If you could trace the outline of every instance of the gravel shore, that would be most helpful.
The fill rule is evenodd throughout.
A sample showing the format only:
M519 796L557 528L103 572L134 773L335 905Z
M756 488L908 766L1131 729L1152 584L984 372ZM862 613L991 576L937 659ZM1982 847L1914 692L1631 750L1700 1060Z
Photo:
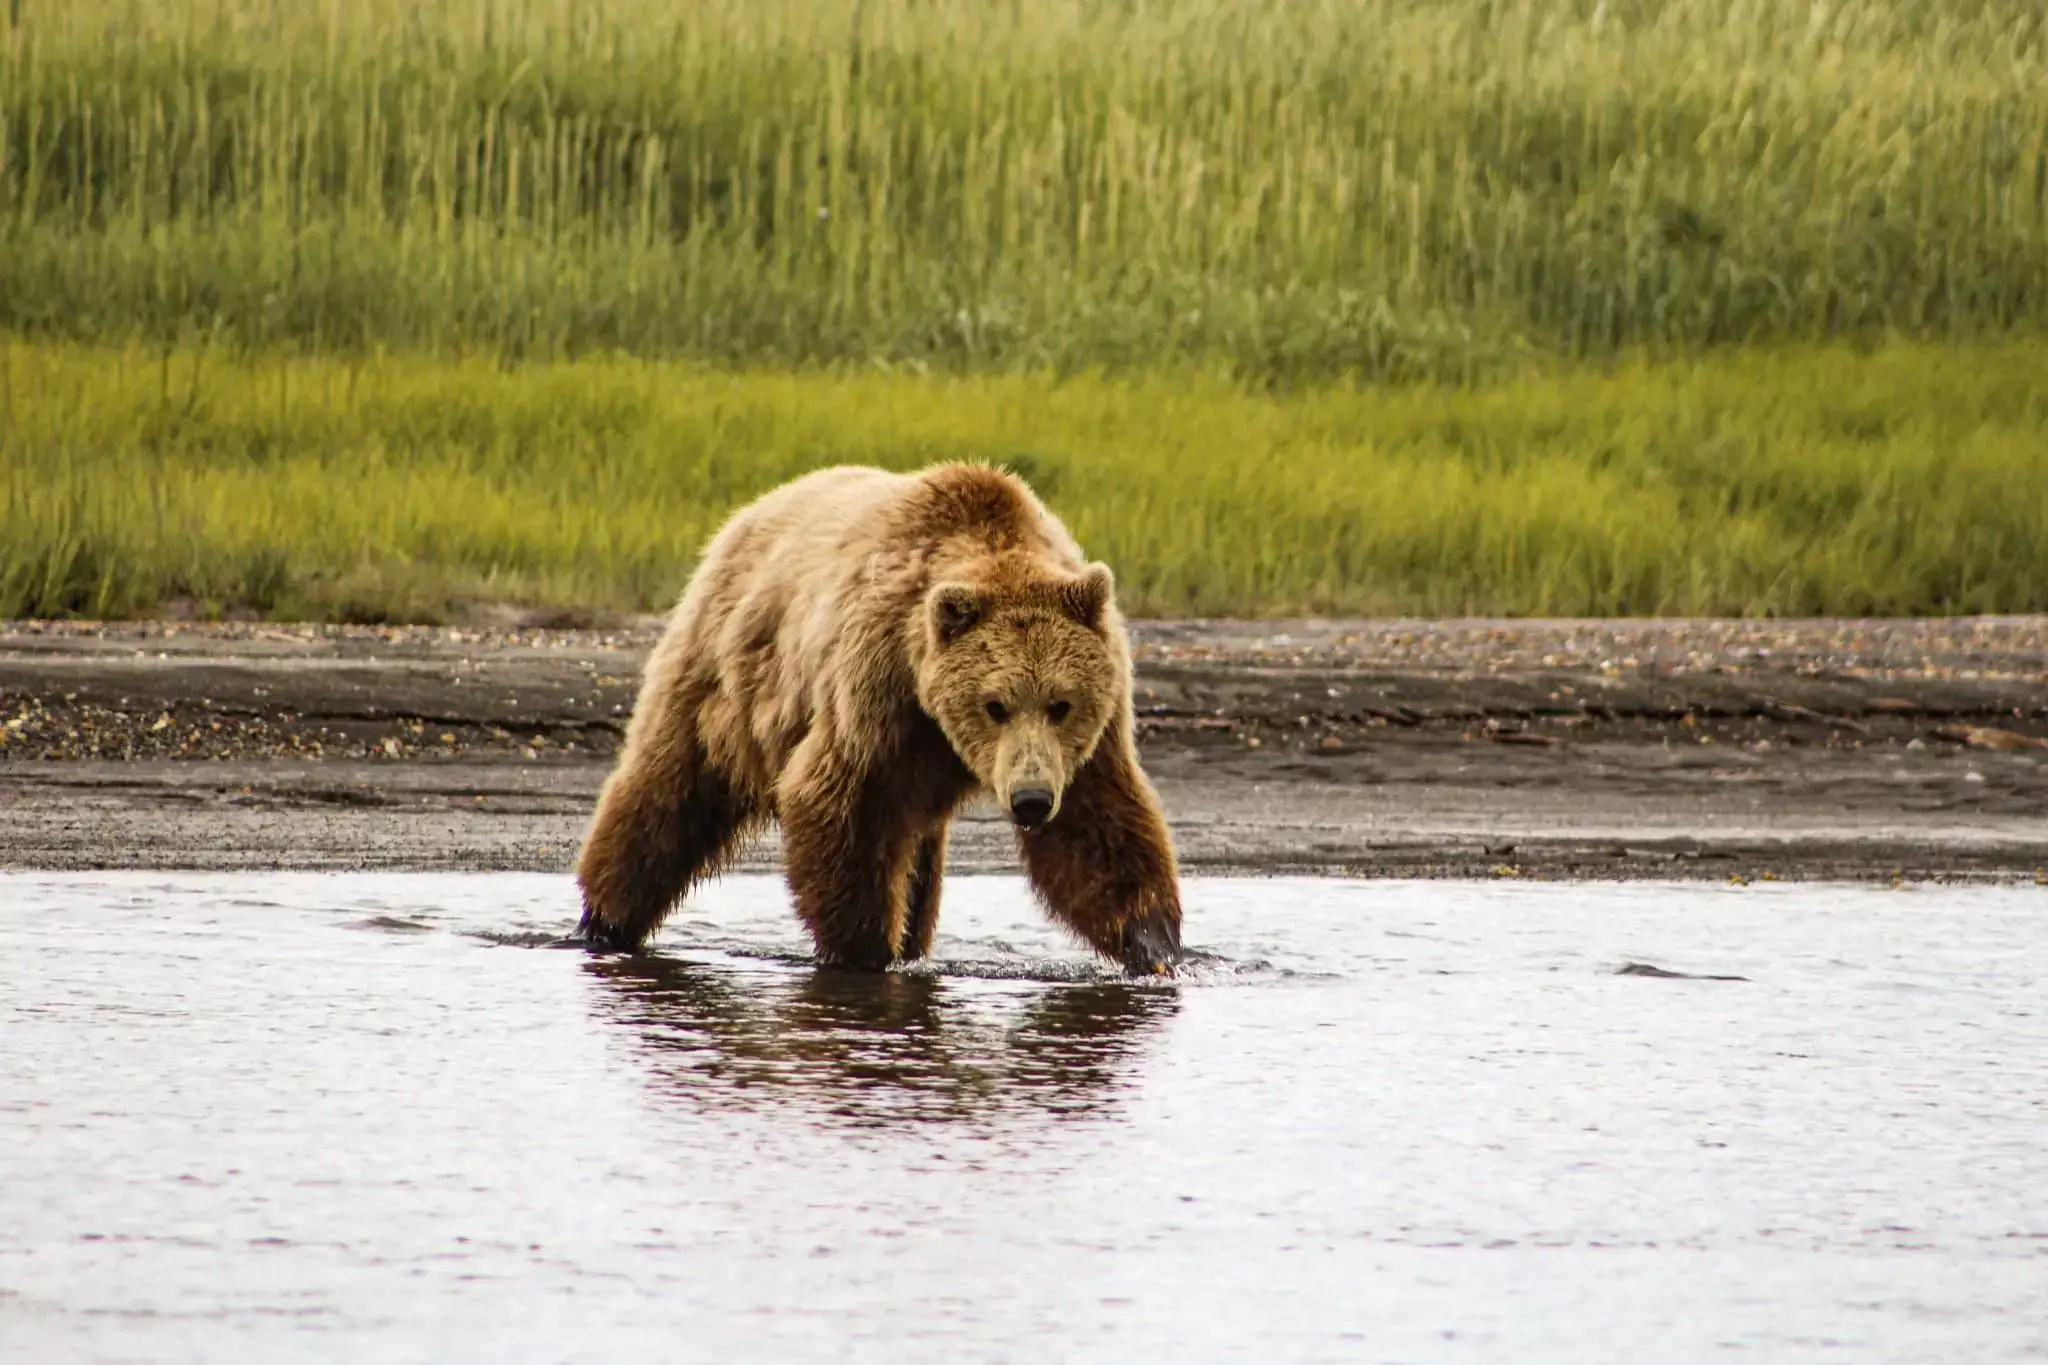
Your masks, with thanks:
M1895 621L1149 621L1133 623L1142 746L1189 866L1395 876L2036 879L2048 861L2048 617ZM616 744L657 622L644 619L613 630L284 625L272 623L0 623L0 867L566 867ZM978 809L957 830L952 864L961 869L1012 867L1006 828ZM747 861L773 866L772 836Z

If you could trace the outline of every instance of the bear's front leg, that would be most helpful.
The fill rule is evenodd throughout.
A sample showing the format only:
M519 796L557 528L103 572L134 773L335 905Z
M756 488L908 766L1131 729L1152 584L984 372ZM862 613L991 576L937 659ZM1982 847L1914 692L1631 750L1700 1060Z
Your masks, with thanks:
M857 768L831 749L826 731L816 730L801 744L778 785L778 819L783 837L785 872L798 913L812 933L819 963L861 970L880 971L896 960L908 919L907 899L918 832L899 800L890 800L887 782Z
M1169 830L1155 792L1140 769L1127 730L1119 723L1108 733L1062 797L1059 814L1044 826L1019 833L1027 878L1051 916L1072 928L1100 954L1121 962L1132 975L1166 973L1181 955L1181 918L1176 861Z

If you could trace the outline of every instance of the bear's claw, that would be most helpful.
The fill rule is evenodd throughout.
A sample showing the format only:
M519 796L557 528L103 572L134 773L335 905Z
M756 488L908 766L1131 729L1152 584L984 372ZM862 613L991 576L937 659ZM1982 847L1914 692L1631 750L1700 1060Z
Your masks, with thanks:
M597 917L593 911L586 909L580 919L576 930L572 938L602 951L632 952L639 948L639 943L617 932Z
M1177 926L1162 913L1154 911L1128 922L1123 929L1122 957L1127 974L1140 976L1169 975L1183 955Z

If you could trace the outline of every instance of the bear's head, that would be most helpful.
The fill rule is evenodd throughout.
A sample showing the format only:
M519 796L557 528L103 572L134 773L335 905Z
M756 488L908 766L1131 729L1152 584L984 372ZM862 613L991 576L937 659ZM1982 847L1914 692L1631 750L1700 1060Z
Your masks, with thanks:
M993 582L940 581L924 597L925 645L915 678L920 704L936 720L956 753L1020 827L1035 829L1056 817L1066 789L1092 754L1126 696L1129 663L1112 615L1112 575L1106 566L1095 562L1078 575Z

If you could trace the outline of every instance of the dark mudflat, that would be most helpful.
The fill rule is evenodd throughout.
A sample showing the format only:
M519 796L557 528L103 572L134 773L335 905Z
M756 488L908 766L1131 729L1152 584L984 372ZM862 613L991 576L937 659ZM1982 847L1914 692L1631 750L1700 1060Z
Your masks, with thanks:
M1141 743L1189 867L1411 877L2033 879L2048 862L2048 617L1898 622L1136 622ZM0 867L566 869L617 742L655 622L612 631L169 624L0 624ZM950 861L961 870L1013 866L1008 825L980 809L959 825ZM772 836L745 863L773 867Z

